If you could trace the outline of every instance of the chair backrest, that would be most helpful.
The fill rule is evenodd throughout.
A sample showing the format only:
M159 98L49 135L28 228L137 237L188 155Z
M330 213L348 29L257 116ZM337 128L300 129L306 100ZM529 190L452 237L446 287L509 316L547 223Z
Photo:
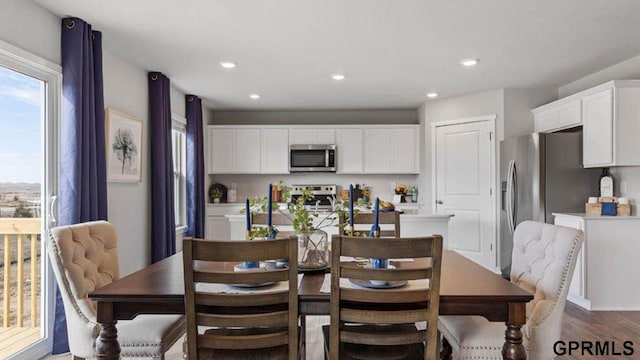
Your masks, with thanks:
M379 212L379 223L381 226L380 237L400 237L400 217L399 212L395 211L390 212ZM354 233L358 233L368 235L371 228L374 222L374 213L359 213L354 216ZM340 223L340 228L339 233L342 235L348 236L345 227L348 223L348 214L341 214ZM390 224L394 225L392 229L388 228L383 225L389 225Z
M95 303L86 296L92 291L111 283L119 278L119 264L117 248L117 235L113 225L105 221L95 221L72 225L56 227L51 229L47 249L64 304L68 333L73 335L74 341L69 342L71 352L77 356L94 357L94 342L97 332Z
M351 237L334 235L332 241L330 319L330 359L339 359L340 342L370 345L399 345L425 343L425 359L437 359L437 334L443 238L439 234L428 237L386 239L362 237ZM376 269L360 266L352 262L341 262L341 256L374 258L403 259L430 258L431 261L398 262L398 268ZM387 333L376 331L368 332L367 324L408 324L412 326L417 322L426 322L426 329L396 333ZM410 281L406 286L380 290L349 286L352 278L358 281L386 281L390 284L397 281ZM343 326L344 323L365 324L359 327Z
M293 220L287 216L281 213L277 212L272 212L272 225L293 225ZM263 213L257 214L252 214L252 224L261 225L265 225L268 223L267 218L267 214Z
M267 348L288 345L290 360L297 358L298 334L297 261L297 237L283 239L243 241L225 241L194 239L185 239L183 250L185 285L185 305L187 320L187 332L188 352L190 359L197 359L200 353L215 349L227 349L231 350ZM267 269L263 271L234 271L233 265L245 261L273 260L274 259L288 259L289 268ZM287 287L278 287L273 291L239 293L228 287L234 284L259 284L288 281ZM216 331L199 332L199 327L214 327Z
M534 294L534 299L527 304L527 322L523 330L529 353L529 358L536 359L550 359L554 357L553 344L560 339L561 333L562 319L569 287L583 239L583 232L576 229L530 221L525 221L518 225L513 236L514 245L512 255L511 281L522 288Z

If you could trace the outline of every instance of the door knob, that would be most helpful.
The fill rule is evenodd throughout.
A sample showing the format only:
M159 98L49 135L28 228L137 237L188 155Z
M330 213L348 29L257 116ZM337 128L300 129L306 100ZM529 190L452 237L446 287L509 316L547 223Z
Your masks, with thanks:
M437 200L436 203L440 205L444 204L443 203L443 201L439 200Z

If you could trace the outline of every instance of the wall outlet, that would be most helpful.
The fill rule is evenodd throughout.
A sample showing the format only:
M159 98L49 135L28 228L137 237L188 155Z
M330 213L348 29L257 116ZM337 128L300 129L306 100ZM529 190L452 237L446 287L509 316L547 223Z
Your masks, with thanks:
M620 182L620 191L621 195L626 195L628 190L627 183L627 181L624 181L624 180Z
M390 188L392 192L395 192L396 184L396 182L391 182L390 184Z

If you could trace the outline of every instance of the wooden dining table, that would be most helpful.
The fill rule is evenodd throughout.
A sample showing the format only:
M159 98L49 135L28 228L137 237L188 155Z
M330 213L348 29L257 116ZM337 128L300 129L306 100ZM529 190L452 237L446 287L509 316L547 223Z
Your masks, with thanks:
M503 349L504 359L515 360L526 359L526 353L523 345L521 328L526 322L526 303L533 299L533 295L454 251L444 251L443 256L441 276L440 307L439 314L444 315L478 315L497 322L505 322L505 341ZM89 294L89 298L97 303L97 321L101 326L96 346L98 359L119 359L120 351L117 337L116 322L120 320L130 320L140 314L184 314L184 288L182 254L181 252L120 279ZM325 278L324 273L307 273L303 277L298 290L300 315L329 315L330 294L321 292L322 284ZM400 262L395 266L410 267L411 262Z

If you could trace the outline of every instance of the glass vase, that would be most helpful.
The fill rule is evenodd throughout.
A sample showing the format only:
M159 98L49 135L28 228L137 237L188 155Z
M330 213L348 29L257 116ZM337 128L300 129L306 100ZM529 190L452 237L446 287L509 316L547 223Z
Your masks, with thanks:
M329 253L328 234L321 230L315 230L314 232L298 234L298 267L301 269L322 269L327 267L329 263Z

